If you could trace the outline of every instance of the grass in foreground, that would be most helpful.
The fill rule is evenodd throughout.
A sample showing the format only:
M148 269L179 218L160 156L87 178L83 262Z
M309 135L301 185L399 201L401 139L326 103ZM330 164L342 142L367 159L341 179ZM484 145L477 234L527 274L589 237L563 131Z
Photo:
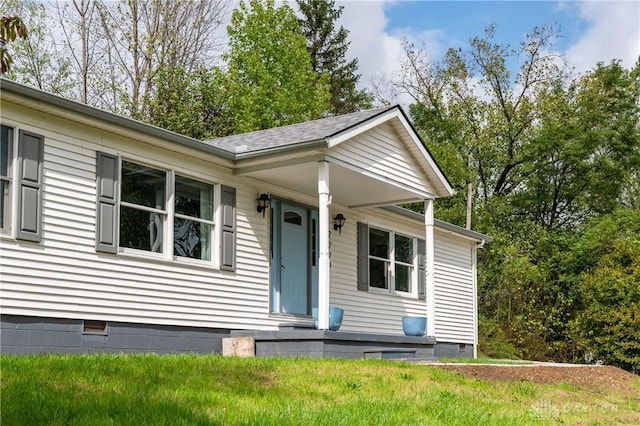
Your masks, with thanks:
M256 358L228 358L209 356L100 355L82 356L0 356L1 423L10 425L68 424L167 425L414 425L479 424L496 425L565 423L574 424L640 424L640 385L632 395L599 394L564 385L537 385L526 382L490 383L465 378L461 375L434 367L387 361L364 361Z

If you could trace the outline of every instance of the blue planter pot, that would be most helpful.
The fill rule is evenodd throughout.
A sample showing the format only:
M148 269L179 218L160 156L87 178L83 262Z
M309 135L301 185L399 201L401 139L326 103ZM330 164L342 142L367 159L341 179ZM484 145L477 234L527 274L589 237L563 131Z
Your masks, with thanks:
M423 336L426 331L427 322L427 318L423 316L403 316L402 319L403 330L406 336Z
M344 313L343 309L336 306L329 306L329 330L333 331L337 331L341 326L343 318ZM318 308L312 308L312 313L314 326L317 330L318 326Z

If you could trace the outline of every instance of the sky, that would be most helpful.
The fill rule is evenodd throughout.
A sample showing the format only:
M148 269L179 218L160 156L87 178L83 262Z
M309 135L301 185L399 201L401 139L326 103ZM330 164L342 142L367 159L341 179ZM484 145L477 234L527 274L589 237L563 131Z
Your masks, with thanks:
M468 47L470 38L483 35L485 27L492 23L497 25L496 40L517 49L524 35L536 27L551 23L559 24L561 36L555 47L556 52L564 55L569 65L579 73L593 69L598 62L610 63L614 59L619 59L624 67L632 68L640 56L640 0L623 1L449 1L347 0L336 2L336 6L344 6L343 14L337 23L349 31L350 45L348 55L352 58L358 58L361 88L369 87L373 79L381 76L388 77L399 69L403 40L408 40L420 45L424 43L432 59L440 59L448 48Z

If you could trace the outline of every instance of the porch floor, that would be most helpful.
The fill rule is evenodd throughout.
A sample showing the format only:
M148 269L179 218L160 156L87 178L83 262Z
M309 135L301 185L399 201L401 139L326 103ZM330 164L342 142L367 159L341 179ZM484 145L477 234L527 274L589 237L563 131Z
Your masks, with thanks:
M323 358L340 358L359 359L363 358L394 359L427 360L435 360L434 349L436 341L435 337L412 337L412 336L320 330L303 326L287 325L278 330L266 331L231 331L230 337L253 337L255 341L255 352L257 357L300 357Z

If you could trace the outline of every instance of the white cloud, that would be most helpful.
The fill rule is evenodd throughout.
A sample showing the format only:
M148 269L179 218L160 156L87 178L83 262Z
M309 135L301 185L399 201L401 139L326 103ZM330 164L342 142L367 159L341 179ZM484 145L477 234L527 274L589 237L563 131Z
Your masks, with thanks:
M613 59L620 59L623 67L630 68L634 66L640 54L640 2L634 1L589 1L570 4L581 19L587 21L589 25L585 32L574 45L567 49L566 56L570 65L575 67L577 72L583 72L594 68L597 62L609 63Z
M393 6L396 1L356 1L351 0L347 1L337 1L335 6L344 6L343 13L338 23L350 32L348 38L350 42L348 57L358 59L361 88L371 88L372 82L382 77L386 79L391 78L399 72L403 56L403 41L406 40L426 47L433 57L439 57L443 51L443 33L439 30L428 29L415 33L406 28L395 29L391 33L387 27L388 21L385 11ZM410 99L401 96L397 99L391 99L392 102L409 103Z

